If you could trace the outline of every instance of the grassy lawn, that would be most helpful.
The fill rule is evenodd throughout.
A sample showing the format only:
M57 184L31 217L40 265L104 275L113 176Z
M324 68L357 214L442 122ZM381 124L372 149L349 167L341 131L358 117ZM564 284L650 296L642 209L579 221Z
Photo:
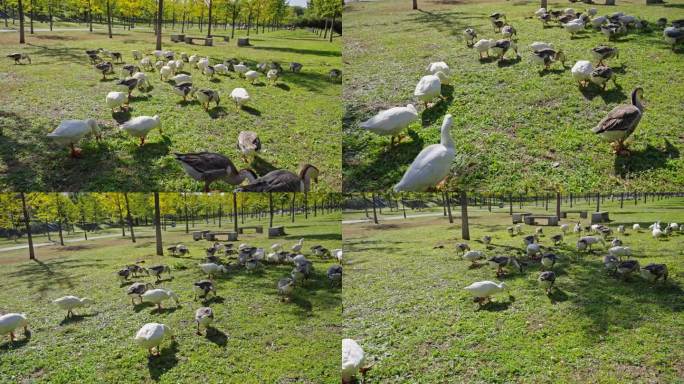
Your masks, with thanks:
M476 281L487 280L498 281L493 270L487 265L473 269L454 252L454 244L460 241L460 226L439 217L384 221L377 226L370 224L342 225L347 263L343 296L344 335L358 341L374 364L367 377L367 383L403 382L420 383L565 383L569 382L616 383L672 383L684 381L684 338L681 332L683 326L684 233L659 241L653 240L648 230L637 233L631 231L631 223L640 222L643 229L656 220L681 223L684 219L684 199L655 201L644 204L626 204L622 210L614 204L605 204L612 218L611 228L624 223L630 227L622 238L642 265L653 262L667 264L670 274L667 283L654 285L636 276L626 282L615 279L605 272L602 262L603 251L600 247L592 254L578 254L573 246L578 236L570 233L562 246L552 247L549 237L561 230L545 226L541 244L562 257L554 269L558 277L555 291L548 297L538 285L539 263L530 262L523 273L511 273L501 279L510 287L509 292L496 294L493 302L479 310L464 287ZM522 236L510 237L504 229L512 224L506 209L495 208L492 213L477 207L469 207L472 249L485 251L487 256L514 255L522 250ZM488 250L478 239L491 234L493 247ZM525 211L544 213L544 208L524 207ZM523 226L525 236L534 232L530 226ZM574 217L563 222L574 223Z
M328 72L334 68L341 68L341 41L324 42L308 31L280 31L250 36L253 47L237 48L234 42L219 41L212 47L169 42L168 32L164 37L163 49L211 57L213 64L235 57L254 67L259 62L278 61L287 69L291 61L303 63L302 73L286 72L276 86L269 86L264 75L254 86L233 74L229 76L218 75L211 80L186 64L184 70L192 75L194 87L218 90L221 96L221 105L206 112L197 101L183 102L172 90L171 85L162 83L156 72L146 72L154 88L149 93L133 92L130 113L111 113L104 100L107 93L115 89L114 80L100 81L102 76L92 68L84 51L101 47L123 53L125 62L132 63L131 50L150 51L154 50L154 35L149 32L126 32L116 28L114 39L108 39L105 31L87 32L42 32L27 36L27 47L19 48L16 33L0 33L0 80L5 86L0 98L0 188L16 190L108 191L197 190L203 186L186 176L173 152L215 151L228 155L239 168L251 166L261 175L275 168L296 171L303 163L310 163L322 170L317 191L339 191L341 187L340 98L342 84L329 81ZM95 118L103 130L103 141L98 143L92 138L82 139L83 159L70 159L66 148L59 147L45 136L63 120ZM150 133L146 146L138 147L138 140L119 130L117 122L136 116L160 114L163 136L156 130ZM243 163L236 148L237 134L243 130L256 130L262 142L262 154L250 164ZM253 99L240 112L236 110L228 94L236 87L245 87ZM17 66L3 56L16 51L28 53L34 64ZM214 188L232 190L230 185L218 183ZM114 79L119 75L122 64L116 64ZM204 36L198 31L191 31L190 36ZM214 33L231 34L221 28Z
M231 268L228 274L216 279L219 299L207 302L216 311L215 330L208 337L195 335L194 312L202 303L193 301L192 283L205 278L196 265L203 259L208 242L194 242L181 225L163 233L165 247L182 242L190 248L190 256L181 258L154 256L154 238L150 228L133 245L129 239L114 238L75 243L64 247L54 246L37 248L38 262L28 262L27 250L0 253L0 290L0 314L12 311L25 312L29 318L32 334L28 343L19 335L19 341L10 346L5 336L0 342L0 382L39 382L62 383L88 382L127 383L177 383L181 382L234 383L336 383L339 379L339 352L341 312L341 290L330 287L325 270L334 263L309 256L309 246L321 244L330 249L341 247L340 213L308 218L297 216L295 223L277 216L274 225L284 225L288 237L271 241L264 235L242 234L239 241L264 248L277 241L289 246L303 236L307 257L314 261L315 275L305 286L297 288L292 303L280 303L275 286L278 279L289 274L292 267L287 265L267 266L260 273L250 274L241 269ZM144 258L147 266L162 262L171 266L173 279L160 284L175 291L181 298L181 306L176 309L168 302L169 309L158 315L151 305L133 307L114 274L118 268ZM163 342L161 357L148 359L147 353L132 341L138 329L146 322L161 322L170 326L176 334L177 343ZM91 297L95 305L75 311L80 317L66 323L62 321L65 314L49 302L66 294ZM245 225L268 225L267 220L249 220ZM198 224L194 229L216 229L215 225Z
M529 16L540 6L538 1L493 2L477 1L456 2L419 1L420 10L412 11L408 1L389 0L373 2L354 2L346 6L344 46L345 70L343 137L344 191L386 190L399 181L408 166L422 148L439 141L439 127L446 112L454 115L452 131L460 161L451 169L469 188L482 191L521 191L530 188L562 188L573 191L594 190L651 190L684 183L684 158L679 154L684 148L682 131L684 86L678 79L684 76L684 47L673 52L663 40L661 30L629 34L612 43L620 49L620 58L608 62L616 70L618 87L609 86L605 92L594 86L580 91L570 73L570 67L578 60L592 60L591 48L608 42L602 33L588 30L572 40L564 29L556 27L542 28L541 22ZM381 109L413 102L413 90L429 62L445 60L452 70L452 84L441 89L446 99L425 111L419 106L420 119L409 126L407 136L401 144L390 150L388 137L381 137L361 129L358 125ZM629 95L636 86L644 87L645 115L629 143L631 156L615 156L607 144L590 131L617 104L630 103ZM479 38L502 38L493 29L487 16L494 11L504 12L517 31L521 60L501 63L489 60L479 61L477 52L467 47L461 32L468 27L476 28ZM596 5L599 15L620 11L638 16L653 24L660 16L671 20L684 17L684 2L676 0L657 6L644 6L644 1L629 0L612 7ZM564 70L556 63L549 72L540 73L541 66L532 63L528 45L534 41L546 41L563 50L569 59ZM556 9L574 6L565 2L549 2L549 8ZM586 5L576 4L574 9L583 10Z

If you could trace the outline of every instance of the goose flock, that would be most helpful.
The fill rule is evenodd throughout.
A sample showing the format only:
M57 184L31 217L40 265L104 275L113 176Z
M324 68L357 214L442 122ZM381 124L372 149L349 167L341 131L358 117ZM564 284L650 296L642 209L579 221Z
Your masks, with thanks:
M99 48L84 51L95 71L102 75L102 80L107 80L109 75L114 75L117 62L121 64L119 79L115 82L112 90L105 95L105 105L113 114L131 111L130 102L134 99L133 92L139 92L141 96L149 97L153 85L149 73L157 71L161 82L168 83L168 91L181 97L184 106L190 97L196 99L203 109L209 112L213 106L220 107L221 95L218 89L200 88L193 85L193 76L204 76L216 83L223 77L243 79L253 85L263 75L271 86L282 81L283 67L276 61L258 63L253 69L243 61L233 58L218 63L210 58L192 54L158 50L147 53L136 50L130 51L134 62L125 64L122 53ZM301 169L307 170L304 175L282 170L272 174L257 175L255 171L250 169L239 171L224 155L206 152L177 154L176 158L188 175L196 180L205 182L206 191L211 182L221 179L237 187L244 181L250 182L259 181L258 185L246 187L250 190L282 192L296 192L308 190L311 181L317 181L319 170L307 163ZM68 147L70 158L82 157L82 150L76 146L89 134L99 142L102 138L104 123L91 118L82 120L72 119L62 121L47 137L61 147ZM138 139L141 147L145 144L147 137L156 129L162 134L162 115L135 116L119 125L120 131ZM237 146L246 162L263 149L256 131L247 130L238 133ZM228 95L238 112L254 99L244 87L236 87ZM16 64L31 63L30 56L22 53L14 53L6 56L14 60ZM304 66L300 63L290 63L290 71L300 75ZM339 69L334 69L328 74L331 81L340 80L342 73Z
M296 287L305 288L314 271L313 262L303 255L304 238L291 245L290 251L284 251L284 245L280 243L272 244L270 253L266 254L264 249L242 243L235 250L232 243L223 244L216 242L206 249L206 259L198 265L201 274L207 276L198 280L181 293L192 292L194 302L201 298L203 304L195 310L193 322L196 326L196 335L202 335L202 331L209 332L215 316L214 308L207 306L218 293L215 279L232 271L243 269L250 273L257 271L267 265L276 265L281 264L294 266L291 273L276 282L276 289L281 301L291 301L296 292ZM120 283L119 287L127 287L125 294L129 297L134 308L145 303L150 303L156 306L159 313L163 311L165 302L173 302L176 307L181 306L181 297L170 289L155 285L172 280L172 272L169 266L161 264L143 268L144 260L140 260L133 264L125 266L114 274ZM135 342L152 356L161 354L160 346L165 339L175 340L174 331L165 323L149 322L142 325L133 338ZM341 287L343 254L341 249L330 250L319 244L311 247L311 255L327 260L334 258L340 263L329 267L326 275L331 287ZM8 313L0 316L0 335L9 335L10 344L16 340L15 330L23 328L26 338L30 337L28 315L21 313ZM53 300L53 304L66 312L66 320L76 316L74 310L94 304L92 299L68 295ZM189 251L186 245L178 244L168 248L173 254L188 255ZM155 277L155 282L135 281L145 277ZM165 274L167 279L161 279ZM222 260L221 255L227 259Z
M540 271L536 278L539 286L547 295L552 295L557 284L562 284L561 278L554 270L562 263L571 262L555 252L559 248L566 248L565 243L571 235L576 238L575 245L577 252L590 252L592 245L602 245L603 264L607 273L623 281L629 281L631 276L636 275L653 284L659 283L664 284L668 278L668 269L665 264L651 263L642 266L642 262L634 258L631 249L623 244L626 235L631 230L630 239L639 236L648 236L637 222L630 227L622 224L612 228L601 224L582 226L579 221L573 226L564 223L558 227L558 233L549 237L551 244L542 244L539 240L545 236L542 227L526 229L522 223L506 228L506 237L522 237L522 246L517 251L505 246L505 252L517 254L513 255L486 256L489 253L494 254L498 253L492 243L493 235L484 235L481 242L485 249L479 250L472 249L468 243L455 243L456 254L461 258L471 263L470 269L482 266L477 262L481 260L495 271L496 278L501 278L510 273L522 274L536 264ZM355 377L359 375L363 378L372 365L368 363L368 357L357 341L345 338L342 342L342 383L353 383ZM503 281L482 280L461 288L470 295L480 308L491 302L494 295L510 291L510 287ZM668 236L684 236L684 226L677 223L664 224L656 222L648 227L651 237L660 240Z
M591 28L602 31L615 31L607 34L611 40L618 34L627 33L631 30L643 30L651 28L647 22L637 17L618 12L598 17L596 8L588 8L585 13L569 8L558 11L541 8L534 13L547 27L552 22L556 22L573 36ZM590 130L597 136L612 145L615 153L619 155L630 155L625 142L637 128L644 112L643 97L644 89L636 86L631 92L631 103L616 106ZM443 130L441 148L429 145L415 159L400 182L394 186L394 191L425 191L433 189L449 174L444 165L448 158L454 159L453 151L443 151L443 147L448 145L451 140L445 140ZM511 51L517 60L521 57L518 50L518 31L509 22L503 12L495 12L488 16L495 33L500 33L499 38L478 38L478 33L473 26L461 31L467 47L477 51L480 61L492 57L500 61L509 60ZM582 89L593 85L604 91L612 81L612 85L618 88L616 71L607 63L619 57L619 48L607 42L592 48L585 59L576 60L569 73ZM360 128L380 136L390 136L390 152L402 139L404 130L420 118L420 113L413 103L402 106L396 106L377 111L375 115L359 123ZM434 106L433 101L445 100L442 87L453 83L453 71L446 61L429 62L424 73L416 85L413 95L415 101L423 105L425 111ZM566 52L549 42L535 41L529 44L532 63L542 66L542 71L549 70L552 65L559 63L565 71L568 58ZM665 18L659 20L656 26L662 28L667 42L674 44L684 39L684 20L674 20L669 28Z

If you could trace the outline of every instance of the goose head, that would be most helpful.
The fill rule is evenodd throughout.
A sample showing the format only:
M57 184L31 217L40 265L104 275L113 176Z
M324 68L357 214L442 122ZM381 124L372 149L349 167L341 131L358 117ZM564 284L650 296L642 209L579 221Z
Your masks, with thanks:
M238 174L241 179L244 180L246 179L250 184L254 182L258 177L254 171L246 168L239 171Z
M632 97L632 104L637 107L640 111L644 111L644 107L642 103L643 99L643 88L639 87L636 87L632 92L631 99Z
M310 186L310 182L318 183L318 178L320 171L314 166L309 164L305 164L302 168L299 176L304 184L304 192L308 192Z

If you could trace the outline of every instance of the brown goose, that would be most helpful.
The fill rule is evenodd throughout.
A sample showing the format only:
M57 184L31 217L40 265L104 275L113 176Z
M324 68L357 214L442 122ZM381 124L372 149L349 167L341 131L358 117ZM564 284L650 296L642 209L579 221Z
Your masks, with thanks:
M593 70L590 76L590 81L595 84L601 86L604 91L607 83L611 79L615 87L617 87L616 76L614 72L610 67L604 66L599 66Z
M619 57L619 52L617 47L614 47L602 45L592 49L592 53L595 59L598 61L597 66L601 66L604 65L603 61L614 57L617 58Z
M247 185L236 189L235 192L309 192L311 180L316 184L318 180L319 171L314 165L306 164L302 168L298 175L286 170L277 170L270 172Z
M258 137L256 132L250 131L241 131L238 136L237 147L240 151L245 162L248 162L248 157L253 155L261 149L261 143Z
M239 185L246 179L250 182L254 182L257 178L256 174L250 169L245 169L238 171L230 159L218 153L204 152L199 153L175 154L177 160L180 162L187 174L196 180L205 182L205 192L209 192L210 184L214 181L221 179L233 185Z
M7 55L7 57L13 59L15 62L15 64L21 64L21 60L27 60L31 65L31 60L29 56L27 54L17 53L14 53Z
M94 66L96 70L97 70L101 72L103 76L103 80L106 79L106 74L109 73L113 73L113 66L111 62L102 62L104 63L99 63Z
M614 150L619 154L628 153L624 147L624 142L634 131L640 122L644 109L640 99L643 95L643 90L640 86L633 90L631 97L632 99L632 104L619 105L614 108L601 120L597 126L592 129L593 132L601 136L601 138L612 143L618 143Z
M117 81L116 85L123 88L127 89L129 98L131 97L131 93L138 85L138 79L134 78L130 77L132 78L129 78Z

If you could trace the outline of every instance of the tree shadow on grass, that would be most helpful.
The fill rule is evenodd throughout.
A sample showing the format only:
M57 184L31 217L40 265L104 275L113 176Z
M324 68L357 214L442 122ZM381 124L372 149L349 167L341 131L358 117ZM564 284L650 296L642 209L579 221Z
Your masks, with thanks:
M261 112L258 110L252 107L243 105L242 107L241 105L241 110L242 110L254 116L261 116Z
M435 104L431 107L423 111L421 115L422 125L424 127L430 126L437 121L443 118L446 112L453 102L454 96L454 87L450 85L442 85L441 92L443 97Z
M512 59L508 58L504 58L500 60L497 61L497 66L501 68L506 67L512 66L521 62L522 61L522 57L520 56L516 56L516 57Z
M201 301L203 305L210 305L215 303L217 304L221 304L225 302L225 300L223 297L216 295L217 296L212 296L208 298L201 298Z
M162 307L161 310L155 306L149 313L154 315L155 313L156 315L163 314L168 314L173 313L181 307L180 305L177 305L173 307Z
M152 356L148 357L148 370L151 378L155 381L159 381L162 375L177 365L178 361L176 354L178 351L178 345L174 340L169 347L165 348L160 351L160 356Z
M73 269L78 268L98 268L101 264L91 261L100 261L99 259L86 262L73 258L75 259L56 260L52 260L45 262L35 259L32 263L23 264L17 268L17 270L9 274L9 276L20 280L28 285L29 290L36 289L42 296L56 284L60 289L67 290L73 289L76 286L68 272Z
M127 108L124 110L117 111L112 113L112 117L118 124L122 124L130 120L132 116L131 113L131 108Z
M561 68L557 68L543 69L539 72L539 76L542 77L553 74L557 74L556 75L565 73L567 70L566 66Z
M568 301L569 297L564 291L554 285L554 286L550 294L548 295L547 296L552 304L556 304L558 303Z
M220 347L226 347L228 338L225 333L218 329L213 327L209 327L205 332L205 338Z
M336 50L316 50L296 48L284 47L258 46L250 48L256 50L266 50L280 52L294 53L300 55L314 55L319 56L338 57L342 56L341 52Z
M290 87L287 84L283 83L276 83L275 86L276 87L281 89L285 91L290 91Z
M624 92L621 86L613 87L603 90L598 86L592 83L589 86L580 88L580 91L586 100L591 100L597 96L600 96L606 104L616 104L629 98Z
M623 179L630 174L638 174L646 171L665 167L668 159L676 159L680 157L680 152L678 148L673 145L665 138L665 148L661 149L657 148L650 144L647 145L645 149L637 151L633 151L627 156L620 156L616 155L614 161L614 173Z

